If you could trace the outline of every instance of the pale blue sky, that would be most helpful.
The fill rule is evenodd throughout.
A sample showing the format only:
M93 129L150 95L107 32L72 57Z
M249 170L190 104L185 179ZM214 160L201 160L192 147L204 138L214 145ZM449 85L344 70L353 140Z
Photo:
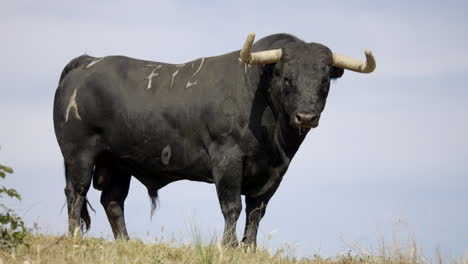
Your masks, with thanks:
M66 209L60 213L65 201L62 160L52 127L52 103L60 72L69 60L84 53L97 56L119 54L144 59L178 63L201 57L221 54L239 49L249 32L256 32L258 38L274 33L284 32L291 33L307 41L323 43L336 52L363 59L363 49L371 47L377 59L377 71L369 76L348 72L332 85L327 105L319 127L310 133L292 163L262 222L259 240L263 241L274 230L273 240L267 245L278 245L286 242L296 245L300 255L324 254L333 255L354 247L375 250L382 237L390 241L395 233L403 240L413 236L425 253L432 254L438 247L451 256L463 255L468 246L468 57L467 1L323 1L319 4L312 1L234 1L82 1L71 3L63 1L1 1L0 24L2 58L0 62L0 162L12 166L16 172L4 183L18 189L24 198L21 204L12 204L30 224L37 221L44 232L62 234L66 229ZM174 183L160 191L160 204L151 223L149 219L150 204L143 186L134 180L126 203L127 223L130 234L143 238L161 236L161 225L165 235L185 233L193 220L203 229L221 234L223 221L213 185L189 182ZM88 197L96 210L90 235L111 236L110 228L99 202L99 193L92 189ZM244 214L237 229L243 230Z

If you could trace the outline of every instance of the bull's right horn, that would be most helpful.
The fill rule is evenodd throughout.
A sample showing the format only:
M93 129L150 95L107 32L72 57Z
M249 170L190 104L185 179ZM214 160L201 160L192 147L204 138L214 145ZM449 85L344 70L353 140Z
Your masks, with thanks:
M282 53L282 49L277 49L251 53L251 48L253 44L255 37L255 33L250 33L247 38L240 52L240 57L243 62L250 64L266 64L277 63L281 59Z
M363 62L353 58L343 55L335 53L333 53L333 65L337 67L362 73L370 73L374 71L376 67L376 64L375 59L372 53L369 49L366 49L365 52L366 58L366 62Z

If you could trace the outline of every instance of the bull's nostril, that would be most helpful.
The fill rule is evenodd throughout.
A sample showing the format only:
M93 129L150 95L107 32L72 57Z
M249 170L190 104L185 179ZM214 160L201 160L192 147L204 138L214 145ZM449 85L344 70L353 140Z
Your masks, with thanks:
M302 120L301 114L296 114L296 120L300 123Z
M316 118L317 120L317 115L312 113L302 112L300 112L296 114L296 123L299 125L310 125L315 122Z

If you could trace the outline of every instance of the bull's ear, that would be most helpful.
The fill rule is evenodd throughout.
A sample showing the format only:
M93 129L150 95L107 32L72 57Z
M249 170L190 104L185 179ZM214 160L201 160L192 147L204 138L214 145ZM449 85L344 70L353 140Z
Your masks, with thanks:
M344 73L344 69L333 66L332 67L330 71L330 75L329 73L331 79L336 79L342 77L343 73Z

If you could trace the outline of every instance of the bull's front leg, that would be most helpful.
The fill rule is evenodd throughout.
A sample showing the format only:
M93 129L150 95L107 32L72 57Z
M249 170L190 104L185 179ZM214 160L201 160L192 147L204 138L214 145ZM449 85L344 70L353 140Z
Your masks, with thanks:
M255 250L256 249L257 241L256 242L259 224L265 213L268 202L271 196L254 197L245 196L246 210L246 222L245 229L242 241L243 245L247 247L251 247Z
M242 162L239 153L234 149L225 151L223 154L218 154L217 158L213 163L213 176L221 209L225 220L225 224L222 243L225 246L231 247L238 246L238 240L236 234L236 227L238 219L242 209L241 196L242 174Z
M245 196L246 210L246 222L245 229L242 241L243 245L247 247L250 247L255 250L257 243L257 236L259 225L261 220L265 214L267 205L269 201L276 191L280 183L285 171L284 168L272 168L270 172L271 178L274 179L269 188L265 190L263 194L258 195L254 195L250 194Z

